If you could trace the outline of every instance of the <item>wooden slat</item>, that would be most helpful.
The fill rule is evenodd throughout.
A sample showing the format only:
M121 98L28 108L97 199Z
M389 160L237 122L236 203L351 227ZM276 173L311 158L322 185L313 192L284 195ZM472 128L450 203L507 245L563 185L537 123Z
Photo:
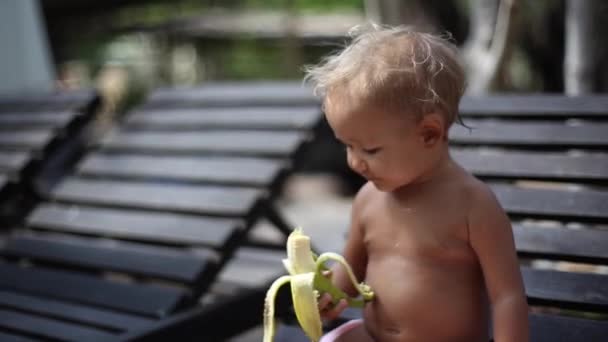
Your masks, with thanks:
M17 172L24 168L26 164L30 161L32 157L29 152L21 151L0 151L0 170L11 172Z
M246 107L244 108L211 108L189 109L143 110L134 112L126 118L127 127L170 130L183 129L235 128L248 129L293 129L300 130L311 129L321 118L320 107L301 107Z
M464 96L460 104L460 111L462 116L501 116L524 117L588 117L608 119L608 96L602 95L589 95L574 97L568 97L561 95L535 94L530 95L499 94L495 95L484 95L483 97L469 96Z
M608 264L608 231L596 229L570 229L562 227L557 227L553 228L534 226L530 224L515 224L513 227L517 250L519 255L523 257L539 258L553 260L560 260L591 263Z
M241 229L239 221L233 219L215 218L166 213L128 210L97 208L80 205L67 205L44 203L33 210L27 219L27 225L31 228L61 231L89 235L99 235L138 241L184 245L205 245L218 248L225 245L237 229Z
M218 276L219 284L228 284L242 288L254 288L267 285L276 277L286 272L281 261L282 259L286 258L285 252L256 248L240 247L231 261L226 265Z
M494 151L471 149L452 148L451 153L455 160L468 170L476 175L481 177L504 178L518 178L574 181L608 181L608 154L587 154L571 155L555 153L535 152Z
M204 336L206 341L231 341L236 332L253 328L261 323L260 314L263 310L263 301L268 285L261 288L246 289L227 298L221 298L220 301L209 305L199 306L168 318L162 320L156 325L143 329L134 331L121 335L121 341L171 341L175 340L186 341L198 336ZM289 306L277 304L277 313L281 313L280 309ZM288 301L277 298L282 304ZM289 293L281 291L280 298L284 294ZM282 290L290 290L285 286ZM235 314L236 309L239 313Z
M573 219L585 221L595 221L608 219L608 192L591 190L583 190L577 191L550 189L524 188L501 184L491 185L501 204L508 213L520 216L541 217L559 219Z
M38 268L24 268L9 264L0 264L0 289L21 292L26 294L48 296L56 299L72 301L84 304L119 310L125 312L144 315L151 317L161 317L168 313L173 312L187 294L185 291L171 288L151 285L111 282L90 276L83 275L78 273Z
M305 135L297 132L255 131L207 131L203 132L114 132L102 140L103 148L111 150L144 152L185 153L191 154L202 153L226 153L244 155L288 156L295 152L297 147L304 141Z
M43 130L39 129L37 130L31 130L14 132L0 132L0 147L5 148L32 150L41 150L50 143L53 138L55 133L51 130Z
M32 338L26 337L22 335L17 335L13 332L14 333L4 332L0 331L0 341L7 342L36 342L39 340Z
M155 322L155 320L133 315L125 314L121 314L110 310L106 310L70 303L63 302L51 299L25 295L9 291L0 291L0 307L25 312L36 315L42 315L54 319L74 322L104 329L122 331L126 331L131 329L142 328Z
M259 106L270 105L285 106L308 105L320 102L313 95L311 89L304 87L298 82L252 82L248 83L238 82L219 82L192 88L165 88L154 91L147 100L143 107L189 107L212 106Z
M65 322L34 316L6 310L0 310L0 327L14 331L31 334L38 337L74 341L109 340L115 339L116 335L105 331L76 325Z
M551 148L560 147L586 147L593 148L608 147L608 123L589 123L577 125L568 125L563 123L541 122L506 121L468 120L466 124L473 128L472 131L459 125L454 125L450 131L450 140L453 145L494 145L515 146L524 148L546 146Z
M62 112L44 112L30 113L26 112L18 113L10 113L0 114L0 129L10 129L28 127L46 127L53 128L65 126L75 117L76 113L64 111Z
M159 210L168 210L191 213L236 216L245 216L249 214L258 200L264 195L264 191L260 189L200 185L152 184L122 181L85 180L69 177L52 190L52 197L57 200L88 204L95 204L113 206L125 206L129 207Z
M598 341L604 341L608 335L608 321L601 321L572 317L544 314L531 314L529 318L530 326L530 341L539 342L554 342L558 341L563 342Z
M184 156L180 157L128 155L108 155L93 153L79 165L77 173L81 175L111 177L164 179L177 181L229 183L245 185L268 186L276 179L280 170L285 166L284 162L276 160L232 157L192 157Z
M521 267L528 299L531 305L543 305L556 306L570 309L608 312L608 276L598 274L567 272L548 270L532 269L528 267Z
M160 278L180 282L192 283L196 282L207 268L209 262L213 263L211 259L212 255L208 251L207 256L197 256L173 250L162 249L158 247L144 247L131 244L125 244L110 246L104 246L89 240L69 240L71 241L29 236L31 237L15 237L8 239L5 246L0 251L2 255L55 263L64 265L81 267L104 271L111 271L124 272L135 275Z

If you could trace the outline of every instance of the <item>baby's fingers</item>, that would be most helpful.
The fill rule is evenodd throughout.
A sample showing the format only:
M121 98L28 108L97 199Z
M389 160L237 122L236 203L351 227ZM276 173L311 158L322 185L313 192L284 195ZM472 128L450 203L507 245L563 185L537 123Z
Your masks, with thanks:
M321 312L322 312L327 310L330 305L331 307L332 298L330 294L326 293L325 293L319 298L318 303L318 307Z
M348 307L348 303L345 299L341 299L338 303L332 306L333 305L328 305L323 309L325 310L321 310L321 317L326 320L333 320L340 316L341 313Z

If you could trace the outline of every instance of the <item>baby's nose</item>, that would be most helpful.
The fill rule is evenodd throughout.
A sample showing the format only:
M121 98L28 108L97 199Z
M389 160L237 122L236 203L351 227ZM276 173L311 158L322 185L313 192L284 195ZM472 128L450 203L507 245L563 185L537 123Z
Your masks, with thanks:
M356 155L356 153L349 152L347 155L347 160L350 168L354 171L358 173L363 173L368 170L367 169L367 165L363 159Z

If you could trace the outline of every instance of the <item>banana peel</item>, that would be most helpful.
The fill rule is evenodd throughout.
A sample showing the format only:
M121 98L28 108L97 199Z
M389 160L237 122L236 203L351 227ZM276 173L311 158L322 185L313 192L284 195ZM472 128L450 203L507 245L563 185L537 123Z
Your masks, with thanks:
M345 299L350 307L363 307L365 302L373 300L374 294L372 289L364 283L358 283L350 266L342 256L336 253L324 253L318 256L313 253L310 246L310 238L304 234L301 228L296 228L287 238L287 259L283 259L283 264L289 274L280 277L273 282L266 294L264 309L264 342L272 342L275 333L274 303L278 290L285 284L290 283L293 304L296 317L300 326L311 341L318 342L322 335L322 324L317 301L320 295L328 292L331 296L334 304L338 303L341 299ZM360 297L352 298L332 283L331 279L324 275L324 271L329 270L325 264L328 260L340 263L346 270L349 277Z

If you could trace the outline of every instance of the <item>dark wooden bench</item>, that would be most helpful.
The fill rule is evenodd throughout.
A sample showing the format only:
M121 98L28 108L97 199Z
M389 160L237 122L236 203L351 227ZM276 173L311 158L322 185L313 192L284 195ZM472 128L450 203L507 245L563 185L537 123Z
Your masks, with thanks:
M284 272L280 261L287 256L283 250L245 246L241 246L235 255L221 271L212 287L203 300L203 305L190 310L185 310L181 313L165 319L153 326L135 330L123 339L130 341L146 341L150 340L159 341L171 340L190 341L226 341L253 327L259 326L262 322L263 303L266 292L270 283ZM277 306L277 314L286 317L289 313L288 305L290 295L286 286L280 293L277 300L283 304Z
M204 316L207 307L224 305L240 291L258 293L271 277L259 269L246 275L253 254L265 260L280 260L282 254L260 248L238 253L230 267L223 270L237 248L245 242L249 229L258 219L265 217L285 232L291 229L272 205L284 179L291 170L306 143L313 137L321 118L319 104L306 89L297 84L256 83L251 85L235 84L215 84L192 89L167 89L154 92L145 103L126 115L119 125L86 153L75 169L50 190L27 218L24 225L14 231L0 251L3 261L0 265L0 332L6 336L69 340L127 340L155 338ZM232 334L262 321L257 311L256 318L196 331L186 337L200 339L217 330L217 337L229 329ZM256 282L235 284L235 275ZM272 272L273 277L281 270L278 261ZM239 298L261 301L259 296Z
M2 217L5 222L20 217L19 208L28 206L22 202L25 193L34 191L33 187L46 166L52 162L52 158L56 156L85 126L92 118L100 99L91 91L76 91L42 94L17 94L0 96L0 201L2 201Z
M458 125L451 130L452 156L474 174L489 183L512 220L517 250L520 257L528 301L531 307L530 316L532 341L605 341L608 337L608 229L608 96L593 96L570 98L554 95L495 95L487 97L463 99L460 110L471 131ZM277 341L306 341L300 330L291 324L281 328ZM347 310L336 324L361 315L357 310Z

